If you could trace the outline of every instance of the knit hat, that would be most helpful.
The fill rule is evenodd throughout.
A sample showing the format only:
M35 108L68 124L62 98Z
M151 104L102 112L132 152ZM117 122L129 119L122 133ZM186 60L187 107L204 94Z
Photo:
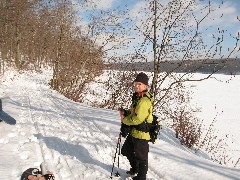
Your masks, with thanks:
M146 85L148 85L148 76L144 73L142 72L137 75L135 80L133 81L136 82L140 82Z

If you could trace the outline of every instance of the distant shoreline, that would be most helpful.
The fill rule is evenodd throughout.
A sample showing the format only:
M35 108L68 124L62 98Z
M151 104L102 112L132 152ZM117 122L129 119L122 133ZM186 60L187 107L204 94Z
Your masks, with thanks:
M207 74L211 73L220 74L235 75L239 75L240 73L240 58L235 59L232 58L228 59L221 59L199 60L195 60L175 61L177 60L160 62L159 67L160 72L171 72L182 73L186 72L195 73L200 73ZM153 62L135 62L133 63L117 63L105 64L105 69L118 70L125 70L142 71L153 72L154 67L153 66Z

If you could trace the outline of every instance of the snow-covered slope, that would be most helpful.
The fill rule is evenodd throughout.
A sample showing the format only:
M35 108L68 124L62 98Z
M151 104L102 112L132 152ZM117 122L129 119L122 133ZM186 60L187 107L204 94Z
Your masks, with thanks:
M3 112L12 118L12 123L6 122L0 122L0 180L14 180L19 179L23 171L31 167L39 167L41 162L45 162L50 170L54 172L56 179L61 180L110 179L116 147L118 140L120 125L118 112L109 110L95 108L82 104L76 103L53 91L47 85L49 76L49 72L45 71L41 74L23 74L17 75L12 71L8 71L0 80L0 97L3 102ZM155 145L150 144L149 165L148 178L172 180L179 179L187 180L188 179L240 179L240 170L236 168L231 168L219 165L210 161L197 156L193 154L183 147L181 147L170 129L163 128L160 138ZM117 163L118 159L116 158L114 173L117 171L122 175L130 168L128 162L125 157L120 156L119 163L119 169ZM125 138L122 138L122 144Z

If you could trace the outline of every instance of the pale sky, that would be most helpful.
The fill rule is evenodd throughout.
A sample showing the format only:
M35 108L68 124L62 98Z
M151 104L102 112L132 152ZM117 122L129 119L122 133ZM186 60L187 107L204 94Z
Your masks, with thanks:
M238 50L240 47L240 42L236 45L236 38L231 36L237 36L240 31L240 0L211 0L211 9L215 9L215 11L210 13L210 14L201 24L200 28L202 28L203 37L207 40L209 44L214 43L214 39L211 38L214 36L219 35L218 28L219 28L225 32L224 41L224 46L232 48L236 46ZM94 5L94 9L97 13L101 10L109 10L113 9L130 10L130 18L134 20L134 22L144 20L144 15L138 13L139 10L147 6L145 0L87 0L89 6ZM194 10L197 18L201 19L207 13L200 13L201 8L209 4L209 0L198 0L199 3ZM80 13L84 19L85 23L87 20L87 15L86 11L81 11ZM162 5L165 5L172 0L163 0L159 1ZM193 18L188 24L196 23ZM240 53L236 51L235 56L239 56ZM161 29L158 34L161 34ZM187 0L182 1L186 2ZM225 50L227 51L227 47ZM99 38L98 39L100 42Z

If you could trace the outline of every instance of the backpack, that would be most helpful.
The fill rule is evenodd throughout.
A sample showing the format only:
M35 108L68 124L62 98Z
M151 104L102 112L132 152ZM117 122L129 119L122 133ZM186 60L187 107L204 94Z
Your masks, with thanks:
M157 116L153 114L153 120L151 124L148 123L148 131L150 135L150 143L151 141L154 145L156 143L157 137L159 133L161 128L160 123L160 119L159 121ZM145 94L145 97L148 97L151 102L151 99L147 96Z
M154 144L155 144L159 133L161 128L160 125L160 121L159 121L157 116L155 115L153 115L153 120L151 124L150 126L149 124L149 129L150 139L151 137L150 142L152 142Z
M150 140L149 141L153 143L154 144L155 144L160 130L161 129L160 125L160 121L159 121L157 116L153 115L153 119L152 123L148 123L145 121L142 123L138 125L132 126L130 127L133 127L139 131L148 132L149 132L150 136Z

